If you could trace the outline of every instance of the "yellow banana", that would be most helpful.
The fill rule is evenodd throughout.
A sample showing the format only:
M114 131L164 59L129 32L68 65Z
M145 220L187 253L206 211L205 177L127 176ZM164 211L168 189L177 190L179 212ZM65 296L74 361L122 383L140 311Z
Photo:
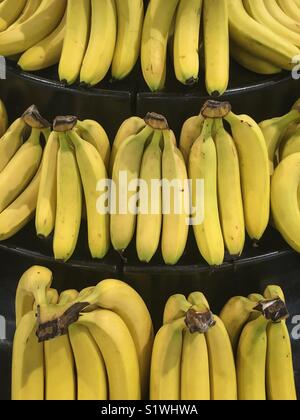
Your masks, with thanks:
M20 148L23 143L23 135L26 125L22 118L19 118L10 126L3 136L0 141L0 173L2 172L16 152Z
M262 294L253 293L249 295L248 298L250 300L253 302L258 303L263 301L264 300L264 296L260 295Z
M283 139L282 143L284 143L280 151L280 160L282 160L295 153L299 153L300 151L300 128L298 127L294 134L285 141Z
M25 5L21 13L18 18L14 21L14 23L9 26L9 30L10 30L15 27L29 19L36 11L40 5L42 1L43 0L27 0Z
M184 317L186 313L192 306L192 304L188 302L185 296L181 294L175 294L177 295L172 295L168 300L166 304L164 309L163 320L163 324L165 324L173 322L173 321L178 319Z
M293 31L298 34L300 34L300 23L299 23L293 18L292 18L286 14L284 12L276 1L272 0L263 0L266 7L268 11L276 20L287 28Z
M13 4L10 0L3 0L0 4L0 32L4 31L18 18L25 6L27 0L15 0Z
M271 285L267 286L264 292L264 296L266 300L278 299L278 298L285 302L285 296L283 291L279 286L275 285Z
M113 79L119 80L123 79L131 73L138 59L140 51L144 12L144 7L143 0L116 0L116 5L118 20L118 30L116 44L112 64L112 75Z
M288 0L276 0L279 5L286 15L297 21L299 24L300 22L300 11L296 4L292 1Z
M196 140L201 134L202 129L204 120L200 114L199 116L194 116L185 121L184 125L182 126L179 145L179 148L183 155L185 161L188 166L190 150L192 146Z
M4 103L0 98L0 137L2 137L4 135L8 128L8 117L6 108ZM0 170L1 172L1 168Z

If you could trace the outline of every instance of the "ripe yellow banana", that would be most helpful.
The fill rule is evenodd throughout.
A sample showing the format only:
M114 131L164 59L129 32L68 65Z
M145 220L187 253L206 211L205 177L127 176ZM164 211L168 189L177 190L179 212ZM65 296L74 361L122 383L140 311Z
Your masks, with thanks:
M107 376L106 369L103 357L95 340L89 331L85 326L74 323L69 328L69 336L76 365L77 381L77 400L94 400L98 401L103 400L107 400L108 396Z
M27 71L36 71L44 69L50 67L55 64L59 62L61 56L64 38L66 30L66 17L67 13L65 11L65 14L56 29L55 29L46 37L23 53L18 62L18 64L22 70Z
M214 125L214 139L217 152L218 174L218 200L220 217L224 240L227 249L230 255L235 256L240 256L243 250L245 241L245 226L240 174L238 154L233 140L231 136L224 128L222 119L216 119Z
M13 343L12 368L12 385L11 394L12 400L44 400L44 347L42 343L39 343L35 333L36 331L36 315L34 311L30 311L22 318L16 330Z
M285 296L283 291L279 286L275 285L270 285L268 286L267 286L264 292L264 295L265 299L269 300L278 299L278 298L285 302Z
M0 32L4 31L18 18L25 6L27 0L15 0L12 5L12 2L8 0L3 0L0 4Z
M300 23L298 23L295 19L290 17L291 16L286 15L277 2L278 1L270 0L263 0L266 7L268 11L276 20L287 28L293 31L298 34L300 33Z
M112 75L113 79L119 80L123 79L130 74L136 63L139 56L140 51L144 12L144 5L143 0L116 0L116 4L118 23L117 39L112 64Z
M117 33L117 17L115 4L115 0L91 0L91 29L89 42L80 72L80 82L92 87L102 81L108 72L111 65L115 49ZM129 48L132 49L132 44Z
M10 126L3 136L0 141L0 174L6 166L17 151L21 146L23 142L23 135L26 125L22 118L19 118Z
M58 152L57 167L57 202L56 217L54 237L53 248L55 259L66 261L71 257L76 247L81 221L82 197L82 191L80 175L75 155L65 133L59 133L60 147Z
M247 231L251 239L258 240L261 238L269 222L270 198L270 175L268 155L265 140L261 130L254 120L246 115L237 116L231 112L225 118L230 124L235 144L237 148L240 165L241 181L243 198L245 222Z
M143 262L150 262L158 248L160 240L162 223L162 191L160 185L154 186L153 181L160 182L162 177L162 152L161 148L162 138L162 130L156 130L150 143L144 153L141 166L140 177L141 184L140 187L140 195L144 192L148 197L141 197L139 211L137 218L136 247L139 259ZM143 189L143 185L147 186L147 190Z
M166 304L164 309L163 320L163 324L165 324L173 322L173 321L178 319L184 317L186 313L192 306L192 304L188 302L185 296L181 294L175 294L177 295L172 295L168 300Z
M116 155L113 170L112 179L115 184L115 190L116 194L113 212L110 219L111 240L115 250L122 252L128 247L134 235L136 222L138 181L144 148L147 140L154 131L148 124L144 129L137 134L129 137L122 143ZM127 183L124 177L125 174L127 177ZM131 182L130 192L128 190Z
M145 121L141 118L133 116L127 119L123 122L118 131L114 140L110 160L110 168L109 173L112 174L116 155L122 143L129 137L136 134L143 129L146 125Z
M100 155L108 172L109 169L109 165L111 149L109 139L103 127L97 122L93 120L85 120L83 121L78 121L76 128L80 136L85 140L90 143L96 148Z
M35 223L37 235L46 239L51 234L55 226L56 208L57 178L57 160L59 145L59 140L58 133L52 132L46 144L44 151L41 170L41 177L38 198Z
M0 176L0 212L6 209L22 192L26 188L33 177L36 173L42 157L42 148L40 142L40 138L41 130L33 129L30 137L26 142L16 153L1 173Z
M176 18L174 38L174 46L173 51L175 72L177 79L182 83L188 85L192 85L198 81L199 69L199 50L200 26L202 11L202 6L203 0L181 0L179 3Z
M142 36L141 59L142 70L144 78L148 86L151 91L157 91L164 88L166 76L166 68L167 44L172 21L176 11L179 0L170 0L167 2L164 0L151 0L148 6L145 18Z
M95 147L78 136L75 131L69 131L68 136L75 148L76 157L82 181L85 198L87 213L88 235L88 240L90 252L93 258L103 258L107 253L110 245L109 230L109 219L108 208L104 209L104 205L107 200L103 200L101 205L97 204L102 195L107 196L107 185L99 186L99 182L106 181L107 177L106 169L102 159Z
M150 381L150 400L180 400L181 389L181 363L183 339L183 331L186 327L184 318L181 318L171 323L166 324L160 329L155 338L152 355Z
M251 293L253 294L248 295L248 299L252 301L253 302L258 303L263 301L264 300L264 296L260 294L255 293ZM251 316L253 315L252 313Z
M0 137L2 137L6 132L8 128L8 117L6 108L4 103L0 98Z
M295 46L267 27L257 22L251 17L248 14L244 8L242 0L228 0L229 14L229 23L230 37L239 45L247 51L264 60L266 60L278 67L288 70L292 70L293 66L292 61L293 57L299 55L299 49Z
M188 301L191 305L195 306L201 311L206 311L210 309L209 303L208 302L204 294L200 292L192 292L188 297Z
M31 17L10 30L0 33L0 54L4 56L10 56L23 52L37 43L50 34L57 26L61 20L66 8L66 0L56 1L58 0L43 0L41 4Z
M58 70L60 80L69 84L73 84L79 76L82 64L86 51L90 30L90 0L69 0L67 4L67 16L65 36Z
M192 204L193 208L192 213L193 218L197 219L194 225L194 232L200 253L207 262L213 266L218 266L222 264L224 259L224 244L219 215L217 191L217 157L216 148L212 136L213 119L207 119L204 123L203 129L200 136L193 145L190 153L189 166L189 176L192 181ZM202 180L204 181L204 198L198 190L197 183Z
M31 0L29 1L27 0L22 12L19 16L14 22L14 23L9 26L9 30L10 30L15 27L29 19L36 11L40 5L42 1L43 0Z
M276 0L279 5L286 15L297 21L299 24L300 22L300 11L296 4L292 1L288 0Z
M300 151L300 129L299 127L291 137L289 137L284 143L284 140L281 142L285 144L283 144L281 149L280 150L280 160L282 160L295 153L299 153Z
M183 124L180 137L179 148L183 155L185 161L188 166L190 151L192 146L196 140L201 134L202 129L204 120L200 114L199 116L194 116L185 121L185 123Z
M119 315L109 310L98 310L92 312L83 314L79 319L78 323L88 328L95 340L103 356L107 371L109 386L109 396L110 400L139 400L141 396L139 366L135 345L131 335L126 325Z
M300 179L300 153L296 153L291 155L282 161L280 163L275 170L271 183L271 203L272 213L276 227L290 246L298 252L300 252L300 215L298 203L298 190Z
M180 151L173 142L172 138L172 134L170 130L164 130L164 149L162 157L162 174L163 182L167 182L166 187L163 185L162 193L163 213L162 242L161 244L162 250L162 255L165 263L169 265L176 265L184 253L187 241L189 228L189 216L190 212L189 205L189 192L188 177L185 163L182 155Z
M242 332L239 342L237 358L237 368L238 396L239 400L243 401L248 400L252 401L261 400L266 400L266 367L267 345L267 329L268 321L262 316L261 316L246 325Z
M229 41L228 18L228 7L227 0L204 0L203 18L204 24L204 37L205 59L206 87L209 94L215 96L220 96L226 91L229 79Z

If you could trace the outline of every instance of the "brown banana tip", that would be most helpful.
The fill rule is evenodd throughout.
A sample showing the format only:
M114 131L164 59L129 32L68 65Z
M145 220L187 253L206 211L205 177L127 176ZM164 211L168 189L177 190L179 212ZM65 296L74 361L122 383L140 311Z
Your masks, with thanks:
M289 312L288 312L286 304L279 298L271 300L266 300L258 303L258 305L253 309L260 312L261 312L264 317L274 323L276 323L289 318Z
M190 78L185 81L185 85L188 86L192 86L196 84L196 82L197 84L199 79L197 78L192 77Z
M66 132L71 130L76 126L78 119L77 117L73 116L60 116L56 117L53 123L53 127L54 131L59 132Z
M32 105L26 110L22 116L23 121L29 126L32 128L37 129L45 129L50 128L51 124L45 119L42 117L36 105Z
M167 120L163 115L153 112L148 112L144 119L145 123L151 127L151 128L161 130L168 130L169 128L169 126Z
M190 333L194 334L195 333L199 333L203 334L205 333L216 324L214 317L211 311L209 310L205 312L198 312L192 308L187 311L185 319L185 323L190 332Z
M227 116L231 111L232 108L230 103L228 102L221 102L212 100L208 100L203 106L200 113L203 117L208 118L223 118Z

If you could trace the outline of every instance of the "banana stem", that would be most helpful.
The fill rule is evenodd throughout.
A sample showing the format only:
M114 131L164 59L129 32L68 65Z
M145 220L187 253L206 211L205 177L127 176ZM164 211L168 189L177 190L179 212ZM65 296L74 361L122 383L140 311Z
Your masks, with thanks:
M192 307L194 308L189 309L186 314L185 321L187 327L192 334L194 333L198 333L202 334L206 333L209 329L216 325L212 312L208 310L204 312L200 312L196 310L196 307Z

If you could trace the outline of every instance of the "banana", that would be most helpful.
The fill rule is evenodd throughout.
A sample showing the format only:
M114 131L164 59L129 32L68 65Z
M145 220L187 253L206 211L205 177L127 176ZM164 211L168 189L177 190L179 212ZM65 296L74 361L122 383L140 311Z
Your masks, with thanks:
M88 235L88 240L90 252L93 258L102 258L107 254L110 245L109 230L109 214L105 209L103 200L103 206L98 205L98 200L102 195L106 193L106 186L99 187L98 183L107 179L106 169L102 159L95 147L78 136L75 131L69 131L68 136L75 148L77 163L78 164L84 191L87 213Z
M242 332L239 342L237 358L237 370L238 396L239 400L243 401L248 400L252 401L261 400L266 400L266 371L267 341L267 329L268 321L262 316L246 324L246 325Z
M84 314L79 319L78 324L87 327L94 338L103 356L107 371L109 386L109 400L139 400L141 397L139 367L138 360L135 346L131 335L126 325L120 316L109 310L99 310Z
M220 217L224 240L227 249L232 256L240 256L243 250L245 241L245 225L240 176L239 161L236 147L232 138L224 128L222 119L216 119L214 125L214 139L217 152L218 174L218 197Z
M172 134L170 130L164 130L164 149L162 157L162 176L164 184L162 191L163 215L162 238L161 242L162 254L165 263L169 265L175 265L179 261L185 250L188 236L189 226L189 217L190 213L189 204L189 192L188 177L185 163L182 155L178 148L174 144L172 138Z
M144 22L142 37L141 58L142 71L145 80L148 86L151 91L157 91L164 88L166 76L166 66L167 44L172 21L176 11L179 0L170 0L167 2L164 0L152 0L148 6Z
M40 138L41 130L37 129L33 129L30 137L26 142L16 153L1 173L0 176L0 213L8 207L22 192L26 188L38 169L42 156L42 148L40 142Z
M163 320L163 324L171 323L172 322L180 318L184 317L186 313L192 306L192 304L188 302L185 296L181 294L175 294L177 295L172 295L168 300L166 304L164 309Z
M53 248L55 259L66 261L71 257L75 249L77 243L79 232L81 219L82 199L82 191L80 175L74 152L69 143L65 133L59 133L60 148L58 152L57 167L57 202L55 228L54 235Z
M243 0L243 4L250 15L258 22L264 25L269 28L275 33L276 33L284 38L289 42L300 48L300 34L296 34L292 31L288 29L283 25L278 22L269 12L263 1L257 0Z
M40 266L33 266L24 273L20 279L18 285L16 293L15 304L16 324L18 328L19 323L20 324L22 317L33 309L34 301L38 305L46 302L46 294L50 287L53 279L52 272L48 269L44 267Z
M201 401L206 400L210 400L210 370L207 345L205 335L198 333L191 334L187 329L183 333L183 341L181 365L181 400L197 400Z
M224 118L230 124L234 141L238 152L238 156L240 164L241 181L243 198L245 223L247 231L251 239L258 240L261 238L269 222L270 200L270 175L268 155L265 140L262 131L252 118L246 115L237 116L231 112Z
M44 150L41 172L41 178L38 197L35 222L37 236L45 238L49 237L55 227L56 207L57 179L57 160L59 145L59 138L57 133L53 131L50 136Z
M10 30L0 33L0 54L4 56L9 56L21 53L34 45L50 34L57 26L61 20L65 11L66 5L66 0L56 1L58 0L43 0L41 4L31 17Z
M229 16L229 25L230 37L240 46L250 53L264 60L266 60L278 67L283 69L290 70L293 68L292 57L299 55L299 49L276 33L267 27L257 22L248 15L243 6L242 0L228 0Z
M198 81L199 71L199 51L198 53L200 38L200 26L202 11L202 6L203 0L181 0L179 3L176 18L174 38L174 47L173 51L175 72L177 80L186 85L193 85Z
M50 67L59 62L61 56L66 28L66 11L65 14L56 29L55 29L46 37L23 53L18 62L18 66L25 71L36 71L44 69Z
M200 311L206 311L210 309L209 303L208 302L204 294L200 292L192 292L188 297L188 299L187 299L190 304L197 307Z
M6 240L10 238L20 231L33 217L36 209L40 180L40 175L41 173L39 169L36 175L24 191L19 195L17 199L10 204L0 215L0 241Z
M284 13L284 12L280 7L277 1L271 0L263 0L266 7L268 11L276 20L287 28L293 31L298 34L300 34L300 25L295 19L290 17Z
M74 323L69 328L69 336L75 361L77 376L77 400L94 400L98 401L103 400L107 400L108 395L107 376L104 360L99 348L90 332L85 326Z
M78 130L78 134L85 140L90 143L96 148L100 155L105 165L107 171L109 170L109 166L111 149L109 139L103 127L97 122L93 120L86 120L82 121L78 121L76 128Z
M278 298L285 302L285 296L283 291L279 286L275 285L270 285L268 286L267 286L264 292L264 295L265 299L269 300L278 299Z
M13 5L11 1L7 0L3 0L0 4L0 32L4 31L18 18L25 6L27 0L15 0Z
M0 98L0 138L4 135L8 128L8 117L6 108L4 103ZM0 143L1 145L1 141ZM1 168L0 170L1 172Z
M63 45L58 71L60 80L70 85L74 83L77 79L79 77L88 42L90 29L90 9L91 7L90 0L68 0L67 7L67 15L66 28Z
M162 218L162 193L161 186L158 184L158 191L154 186L153 181L157 181L160 182L162 177L162 153L161 149L162 135L161 130L156 130L150 143L144 153L141 166L140 177L140 196L143 190L143 184L148 188L144 191L147 195L147 201L145 197L140 200L140 207L137 219L136 246L138 256L140 261L145 262L150 262L158 248L161 234Z
M156 335L153 348L151 364L150 383L150 400L180 400L181 388L181 363L183 340L183 331L186 327L184 318L181 318L173 322L163 325Z
M288 140L284 141L281 142L285 144L283 144L281 149L280 150L280 160L282 160L295 153L299 153L300 151L300 128L298 128L292 136L286 139Z
M248 321L251 313L253 311L254 305L250 300L246 298L241 296L237 296L229 300L223 308L221 312L220 317L225 326L229 336L234 354L236 356L240 336L242 331L244 327Z
M16 20L9 26L9 30L10 30L15 27L29 19L36 11L40 5L42 1L43 0L29 0L31 1L26 1L26 3L22 11L22 12Z
M235 42L231 40L230 43L230 53L234 60L238 62L242 66L251 71L256 73L261 74L271 75L281 73L282 69L268 61L262 59L250 53L242 48Z
M108 72L112 62L115 49L117 33L117 17L115 4L115 0L91 0L91 4L92 8L91 13L91 30L89 42L80 72L80 82L92 87L102 81ZM132 44L129 48L132 49Z
M50 401L57 400L76 400L76 394L75 366L72 349L70 343L69 337L66 334L65 336L57 337L44 343L45 359L45 399ZM78 292L71 290L67 290L60 295L59 304L64 304L77 298Z
M42 343L38 343L38 340L35 334L36 328L36 315L34 311L31 311L23 316L16 330L13 342L12 367L12 385L11 394L12 400L44 400L44 347Z
M137 134L129 137L122 143L116 155L113 170L112 177L115 187L115 203L116 207L112 213L110 219L111 241L115 250L122 252L127 248L133 238L136 222L136 200L133 204L132 202L136 197L138 189L137 181L139 177L143 153L146 142L154 130L148 125ZM131 192L127 192L131 183ZM127 174L127 180L122 181ZM132 186L133 182L137 184ZM130 203L132 208L129 208Z
M263 301L264 300L264 296L260 295L262 294L253 293L249 295L248 298L250 300L253 302L258 303Z
M188 165L190 151L192 146L196 140L201 134L202 129L204 120L200 114L199 116L194 116L185 121L182 127L181 132L179 146L180 151L183 155L186 165Z
M292 1L288 0L277 0L277 2L286 15L300 23L300 11L296 4Z
M140 51L144 12L144 5L142 0L116 0L116 5L118 20L118 30L116 44L112 64L112 75L113 79L122 80L131 73L138 59Z
M296 153L291 155L282 161L280 163L275 170L271 183L271 203L272 213L276 227L284 238L292 248L298 252L300 252L300 215L298 203L298 190L300 179L300 153Z
M57 290L52 288L51 288L47 290L46 294L47 302L50 304L57 304L57 303L59 299L59 295Z
M192 204L193 208L192 215L196 219L200 218L202 220L196 220L194 226L194 232L199 250L204 259L212 266L218 266L222 264L224 259L224 244L219 216L217 190L217 159L216 148L212 136L213 119L205 120L202 132L200 136L193 145L190 153L189 164L189 176L192 181ZM200 180L204 180L204 204L196 182Z
M226 91L229 79L229 44L228 21L228 7L227 0L204 0L203 20L204 22L204 38L205 60L206 87L209 94L215 96L220 96Z
M23 135L26 125L22 118L19 118L11 125L2 137L0 141L0 174L10 161L14 155L23 143Z
M272 164L274 160L276 152L280 144L283 135L285 131L289 126L291 124L295 122L299 122L300 118L299 110L293 109L287 114L281 117L275 118L261 122L259 126L265 138L266 143L268 151L269 160L271 168L271 173L273 173L273 166Z

